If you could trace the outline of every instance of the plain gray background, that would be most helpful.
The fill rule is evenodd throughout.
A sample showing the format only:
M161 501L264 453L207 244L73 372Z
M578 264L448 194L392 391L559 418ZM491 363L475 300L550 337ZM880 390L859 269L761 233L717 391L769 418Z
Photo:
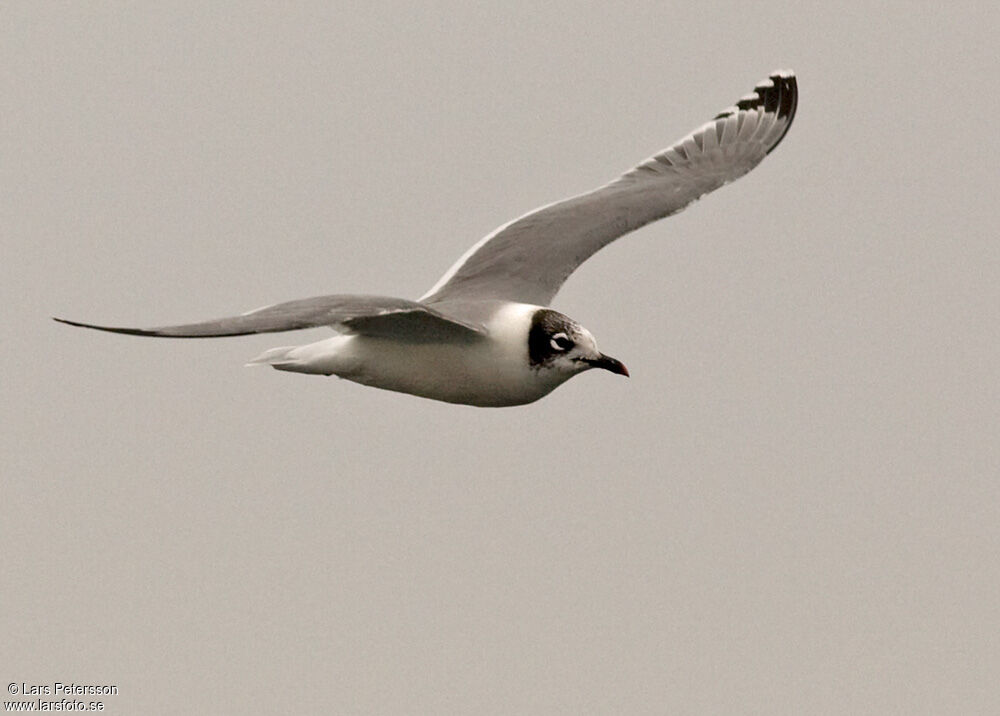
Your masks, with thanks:
M0 49L3 365L2 651L0 677L6 682L118 683L108 713L608 714L719 713L997 713L1000 708L1000 448L1000 277L998 13L990 3L395 3L30 3L4 4ZM748 177L600 252L571 279L555 302L631 368L633 379L589 372L530 407L490 410L447 405L328 379L241 367L266 347L318 339L324 332L187 342L112 336L53 324L50 315L133 326L199 320L320 293L366 292L418 297L476 239L525 210L601 184L710 118L773 70L789 66L800 76L799 115L781 147Z

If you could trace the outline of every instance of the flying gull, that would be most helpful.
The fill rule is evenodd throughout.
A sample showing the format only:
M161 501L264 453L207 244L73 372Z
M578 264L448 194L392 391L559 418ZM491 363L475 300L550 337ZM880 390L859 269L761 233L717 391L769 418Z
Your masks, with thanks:
M590 256L616 239L651 222L675 214L705 194L747 173L780 143L791 125L797 105L797 82L792 71L778 71L758 84L750 93L687 136L607 184L589 192L540 207L504 225L477 242L417 301L381 296L342 294L295 300L212 321L147 329L101 326L55 318L70 325L133 335L178 338L222 337L323 327L337 330L336 336L305 345L273 348L250 362L285 371L336 376L362 384L448 402L487 407L522 405L540 399L573 376L595 367L628 377L625 364L599 351L592 333L572 319L547 307L569 275Z

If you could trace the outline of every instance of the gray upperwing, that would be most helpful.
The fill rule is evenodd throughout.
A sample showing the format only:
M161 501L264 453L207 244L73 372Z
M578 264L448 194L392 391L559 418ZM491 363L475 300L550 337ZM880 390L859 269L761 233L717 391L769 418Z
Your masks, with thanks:
M203 322L145 329L96 325L56 318L54 320L71 325L105 331L133 335L172 338L199 338L235 336L323 327L330 327L346 332L399 338L412 341L473 339L482 335L482 327L448 317L423 304L399 298L359 295L329 295L276 304L235 316Z
M541 207L501 227L470 248L422 299L431 304L458 299L500 299L547 306L568 276L592 254L621 236L651 222L680 211L695 200L750 171L782 140L792 121L797 103L797 83L791 71L775 73L757 85L754 91L681 140L610 183L588 193Z

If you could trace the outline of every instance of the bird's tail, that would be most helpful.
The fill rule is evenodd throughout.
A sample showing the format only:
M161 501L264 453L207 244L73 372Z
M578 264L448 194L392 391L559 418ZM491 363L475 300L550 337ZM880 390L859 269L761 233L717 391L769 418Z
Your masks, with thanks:
M277 370L324 375L340 374L351 369L352 362L350 356L344 357L341 353L342 348L354 339L354 335L336 335L336 336L306 345L277 347L266 351L246 365L269 365Z
M270 349L244 364L248 367L258 365L270 365L275 368L280 370L284 369L287 370L291 365L299 363L289 355L300 346L283 346Z

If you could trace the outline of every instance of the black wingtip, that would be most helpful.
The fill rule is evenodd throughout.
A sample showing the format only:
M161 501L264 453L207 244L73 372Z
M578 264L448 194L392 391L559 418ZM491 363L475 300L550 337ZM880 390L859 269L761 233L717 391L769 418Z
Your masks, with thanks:
M776 119L785 121L786 125L781 135L766 151L769 155L784 138L790 127L796 111L798 95L796 75L790 70L771 72L767 79L755 85L753 93L742 98L734 105L720 112L714 119L722 119L738 112L762 108L767 113L776 113Z
M51 317L54 321L68 325L102 331L129 335L150 336L159 336L160 334L156 331L140 329L103 326L78 322L57 317Z
M774 72L770 77L775 89L777 108L777 117L786 121L785 131L781 135L767 151L769 155L781 142L787 134L795 115L797 107L798 93L796 76L792 70Z

